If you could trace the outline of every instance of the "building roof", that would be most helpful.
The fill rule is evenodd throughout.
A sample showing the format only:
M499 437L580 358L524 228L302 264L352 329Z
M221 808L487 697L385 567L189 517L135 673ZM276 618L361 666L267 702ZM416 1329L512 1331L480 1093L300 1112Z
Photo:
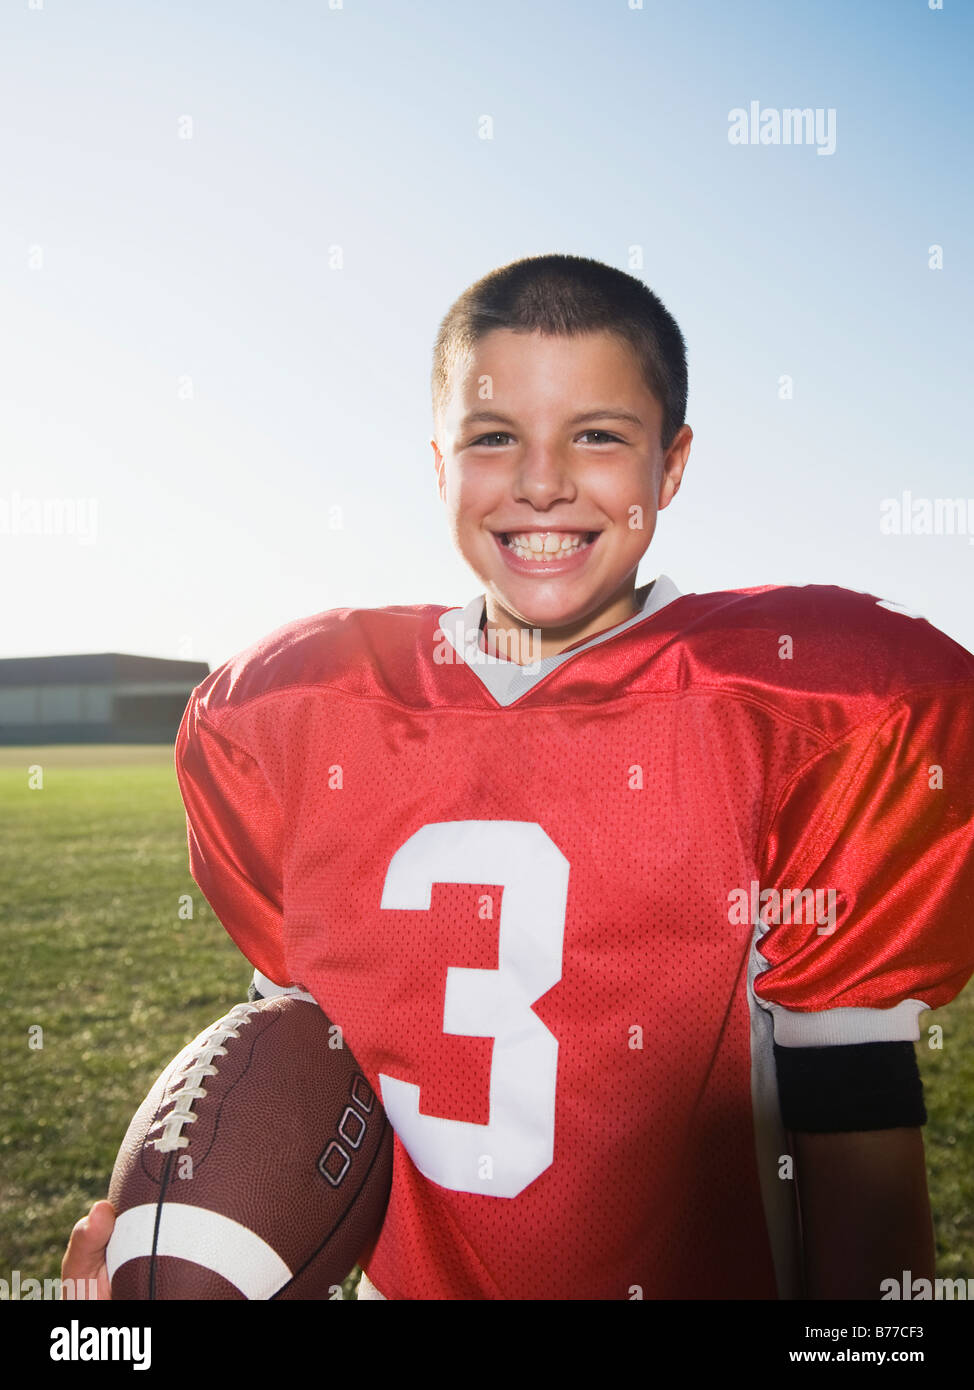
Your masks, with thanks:
M119 653L96 653L38 657L0 658L0 687L66 684L110 684L124 681L183 680L191 687L199 683L209 674L209 665L204 662L160 658Z

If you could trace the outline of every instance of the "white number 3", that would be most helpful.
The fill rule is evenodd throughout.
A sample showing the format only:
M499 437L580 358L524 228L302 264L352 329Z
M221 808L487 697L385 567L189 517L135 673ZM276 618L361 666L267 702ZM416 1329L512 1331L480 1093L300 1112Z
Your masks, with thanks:
M382 1100L390 1121L420 1172L446 1189L513 1198L550 1166L553 1158L558 1042L530 1006L560 980L570 864L539 824L513 821L459 821L428 824L412 835L391 859L380 905L388 909L429 910L433 882L502 885L497 970L448 966L442 1029L449 1034L494 1038L489 1091L489 1123L484 1125L423 1114L419 1110L420 1086L380 1073Z

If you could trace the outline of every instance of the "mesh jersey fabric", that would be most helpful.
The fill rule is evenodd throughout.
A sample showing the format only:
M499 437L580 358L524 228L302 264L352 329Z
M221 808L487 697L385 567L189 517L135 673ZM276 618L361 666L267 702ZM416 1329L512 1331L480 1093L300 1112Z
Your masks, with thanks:
M528 1268L533 1298L769 1298L793 1293L796 1229L793 1196L777 1176L784 1140L773 1092L773 1047L917 1038L919 1011L948 1002L974 971L973 657L927 623L884 609L874 598L823 585L682 595L600 643L575 651L506 707L497 702L441 631L438 606L331 611L287 625L213 672L193 693L177 737L176 767L187 813L191 872L220 919L256 968L277 985L302 984L340 1026L397 1130L393 1188L385 1225L362 1265L387 1298L521 1298ZM800 909L810 894L835 906L829 925Z

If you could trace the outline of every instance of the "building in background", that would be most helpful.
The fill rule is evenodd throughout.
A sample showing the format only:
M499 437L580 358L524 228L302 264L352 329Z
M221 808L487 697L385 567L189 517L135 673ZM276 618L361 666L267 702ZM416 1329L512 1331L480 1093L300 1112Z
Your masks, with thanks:
M110 653L0 659L0 745L72 743L173 743L184 710L193 689L210 673L207 663Z

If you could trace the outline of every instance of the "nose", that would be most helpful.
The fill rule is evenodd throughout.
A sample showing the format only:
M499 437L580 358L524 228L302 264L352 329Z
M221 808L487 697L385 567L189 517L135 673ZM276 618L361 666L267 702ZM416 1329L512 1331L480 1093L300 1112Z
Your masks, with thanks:
M569 463L557 447L538 444L527 448L519 457L512 488L515 499L526 501L538 510L545 510L557 502L574 500L577 495L577 487Z

